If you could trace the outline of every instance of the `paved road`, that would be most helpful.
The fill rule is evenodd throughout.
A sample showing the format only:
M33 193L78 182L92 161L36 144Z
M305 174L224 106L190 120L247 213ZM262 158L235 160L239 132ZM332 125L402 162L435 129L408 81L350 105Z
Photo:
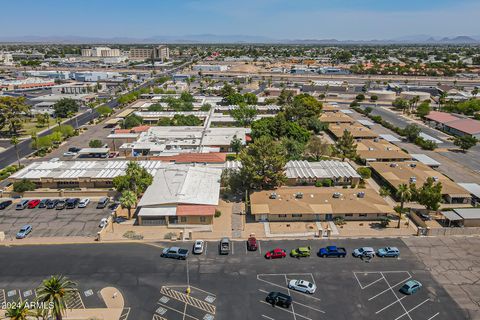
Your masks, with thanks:
M289 258L271 261L263 258L265 251L278 247L290 250L299 246L311 245L315 253L322 246L334 244L327 240L260 241L260 251L246 252L245 241L233 242L232 252L224 257L217 254L217 242L207 242L207 252L199 256L190 256L187 261L160 258L161 248L170 243L154 246L138 244L112 244L0 247L0 257L14 256L14 259L0 259L0 289L7 293L13 289L23 291L37 287L41 280L53 274L63 274L77 282L81 296L85 299L85 291L90 289L94 293L107 286L112 286L120 290L125 299L126 306L131 308L129 320L151 319L154 314L170 320L194 319L229 319L234 320L283 319L300 320L333 319L352 319L393 320L402 318L416 320L435 319L465 320L464 313L446 292L432 277L423 264L400 239L365 239L361 240L337 240L335 244L346 247L349 253L356 247L369 245L376 248L388 245L397 246L401 251L401 259L376 258L366 263L349 255L343 259L322 259L315 256L299 259ZM271 291L280 291L292 295L294 303L288 310L266 304L264 298ZM316 294L307 295L286 289L286 279L302 279L317 283L318 287ZM412 296L403 296L397 290L409 278L418 279L424 286L421 291ZM188 282L193 287L190 297L183 294ZM98 301L91 303L84 301L86 308L99 305ZM191 248L192 243L181 243L176 245Z

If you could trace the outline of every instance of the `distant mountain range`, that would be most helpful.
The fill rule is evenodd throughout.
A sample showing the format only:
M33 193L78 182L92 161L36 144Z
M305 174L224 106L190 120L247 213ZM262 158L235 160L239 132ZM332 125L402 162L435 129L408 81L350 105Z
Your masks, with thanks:
M480 35L475 36L435 37L428 35L415 35L379 40L348 40L326 39L278 39L260 36L241 35L193 34L195 35L171 36L155 36L144 38L122 37L112 37L108 38L79 36L30 36L12 37L0 36L0 42L7 43L47 43L70 44L139 44L162 43L192 44L211 43L247 43L288 44L394 44L480 44Z

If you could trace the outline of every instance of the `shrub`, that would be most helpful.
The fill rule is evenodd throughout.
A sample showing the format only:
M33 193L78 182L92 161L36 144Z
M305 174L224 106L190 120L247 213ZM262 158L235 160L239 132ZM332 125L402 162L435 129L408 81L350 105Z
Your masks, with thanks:
M101 148L103 145L102 141L96 139L94 140L90 140L89 145L90 148Z
M321 185L325 187L329 187L333 186L333 181L330 179L323 179L321 183L323 184Z
M338 216L334 218L334 224L337 225L342 225L346 224L344 217Z
M22 181L18 181L13 184L13 189L15 192L22 193L26 191L31 191L35 190L36 186L32 181L25 179L20 180Z
M318 180L316 181L315 182L315 187L322 187L323 186L322 181Z
M364 179L368 179L371 178L371 169L367 167L361 167L357 169L357 173Z
M222 214L222 212L220 210L216 209L215 212L214 216L215 218L219 218Z

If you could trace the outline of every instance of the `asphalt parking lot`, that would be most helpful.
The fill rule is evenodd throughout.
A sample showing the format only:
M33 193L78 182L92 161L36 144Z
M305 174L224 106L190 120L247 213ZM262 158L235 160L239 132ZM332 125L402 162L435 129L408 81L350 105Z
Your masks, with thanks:
M23 292L48 275L61 273L70 277L79 284L79 293L86 308L101 304L97 292L103 287L114 286L123 293L129 313L128 319L206 319L282 319L305 320L330 319L382 319L389 320L466 319L465 314L438 283L432 277L423 264L400 239L340 240L333 242L322 240L300 241L295 240L275 241L260 241L260 249L255 252L247 252L245 242L234 242L231 255L219 256L217 242L208 242L205 254L189 257L185 262L159 257L164 245L179 245L191 249L191 243L66 245L62 246L29 246L0 248L0 255L15 252L16 259L0 259L0 269L5 270L0 277L0 288L6 293L14 289ZM263 253L278 246L289 251L297 246L310 245L315 252L322 246L331 244L347 247L349 255L345 258L320 258L314 255L308 258L290 258L271 260L263 259ZM382 247L387 246L397 246L401 251L400 258L374 258L368 263L350 255L353 249L360 246ZM264 300L269 291L289 293L293 298L293 305L288 309L273 307ZM303 279L317 284L317 291L312 295L289 290L285 283L291 279ZM398 289L409 279L419 280L424 286L419 292L411 296L402 295ZM190 294L185 294L188 284L191 288ZM90 290L93 294L87 297L85 293Z
M93 237L100 230L98 226L101 219L108 216L110 212L109 208L103 209L96 209L96 201L91 201L86 208L65 209L61 210L41 208L26 209L22 210L15 210L15 203L3 210L0 210L0 231L4 232L6 238L15 238L16 233L20 230L21 227L28 224L32 226L32 231L27 237L54 237L77 236Z

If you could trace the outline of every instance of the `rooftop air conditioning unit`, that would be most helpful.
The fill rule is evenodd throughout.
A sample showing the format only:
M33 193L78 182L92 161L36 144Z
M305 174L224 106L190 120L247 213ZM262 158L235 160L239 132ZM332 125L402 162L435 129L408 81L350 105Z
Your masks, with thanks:
M374 138L374 142L379 142L379 139L378 138Z
M295 198L299 199L303 199L303 195L305 195L301 192L299 192L295 194Z
M357 195L358 198L364 198L365 196L365 192L358 192Z
M390 166L391 167L393 168L399 166L395 163L391 163Z
M277 199L277 194L274 192L271 193L269 198L272 199Z
M417 181L416 177L410 177L409 182L412 183L416 183L416 179Z
M438 182L439 180L439 178L435 176L433 177L432 177L435 182Z
M334 193L333 194L333 198L340 198L341 197L341 193L337 192L336 192Z
M417 165L414 163L412 163L408 165L412 168L415 168Z

